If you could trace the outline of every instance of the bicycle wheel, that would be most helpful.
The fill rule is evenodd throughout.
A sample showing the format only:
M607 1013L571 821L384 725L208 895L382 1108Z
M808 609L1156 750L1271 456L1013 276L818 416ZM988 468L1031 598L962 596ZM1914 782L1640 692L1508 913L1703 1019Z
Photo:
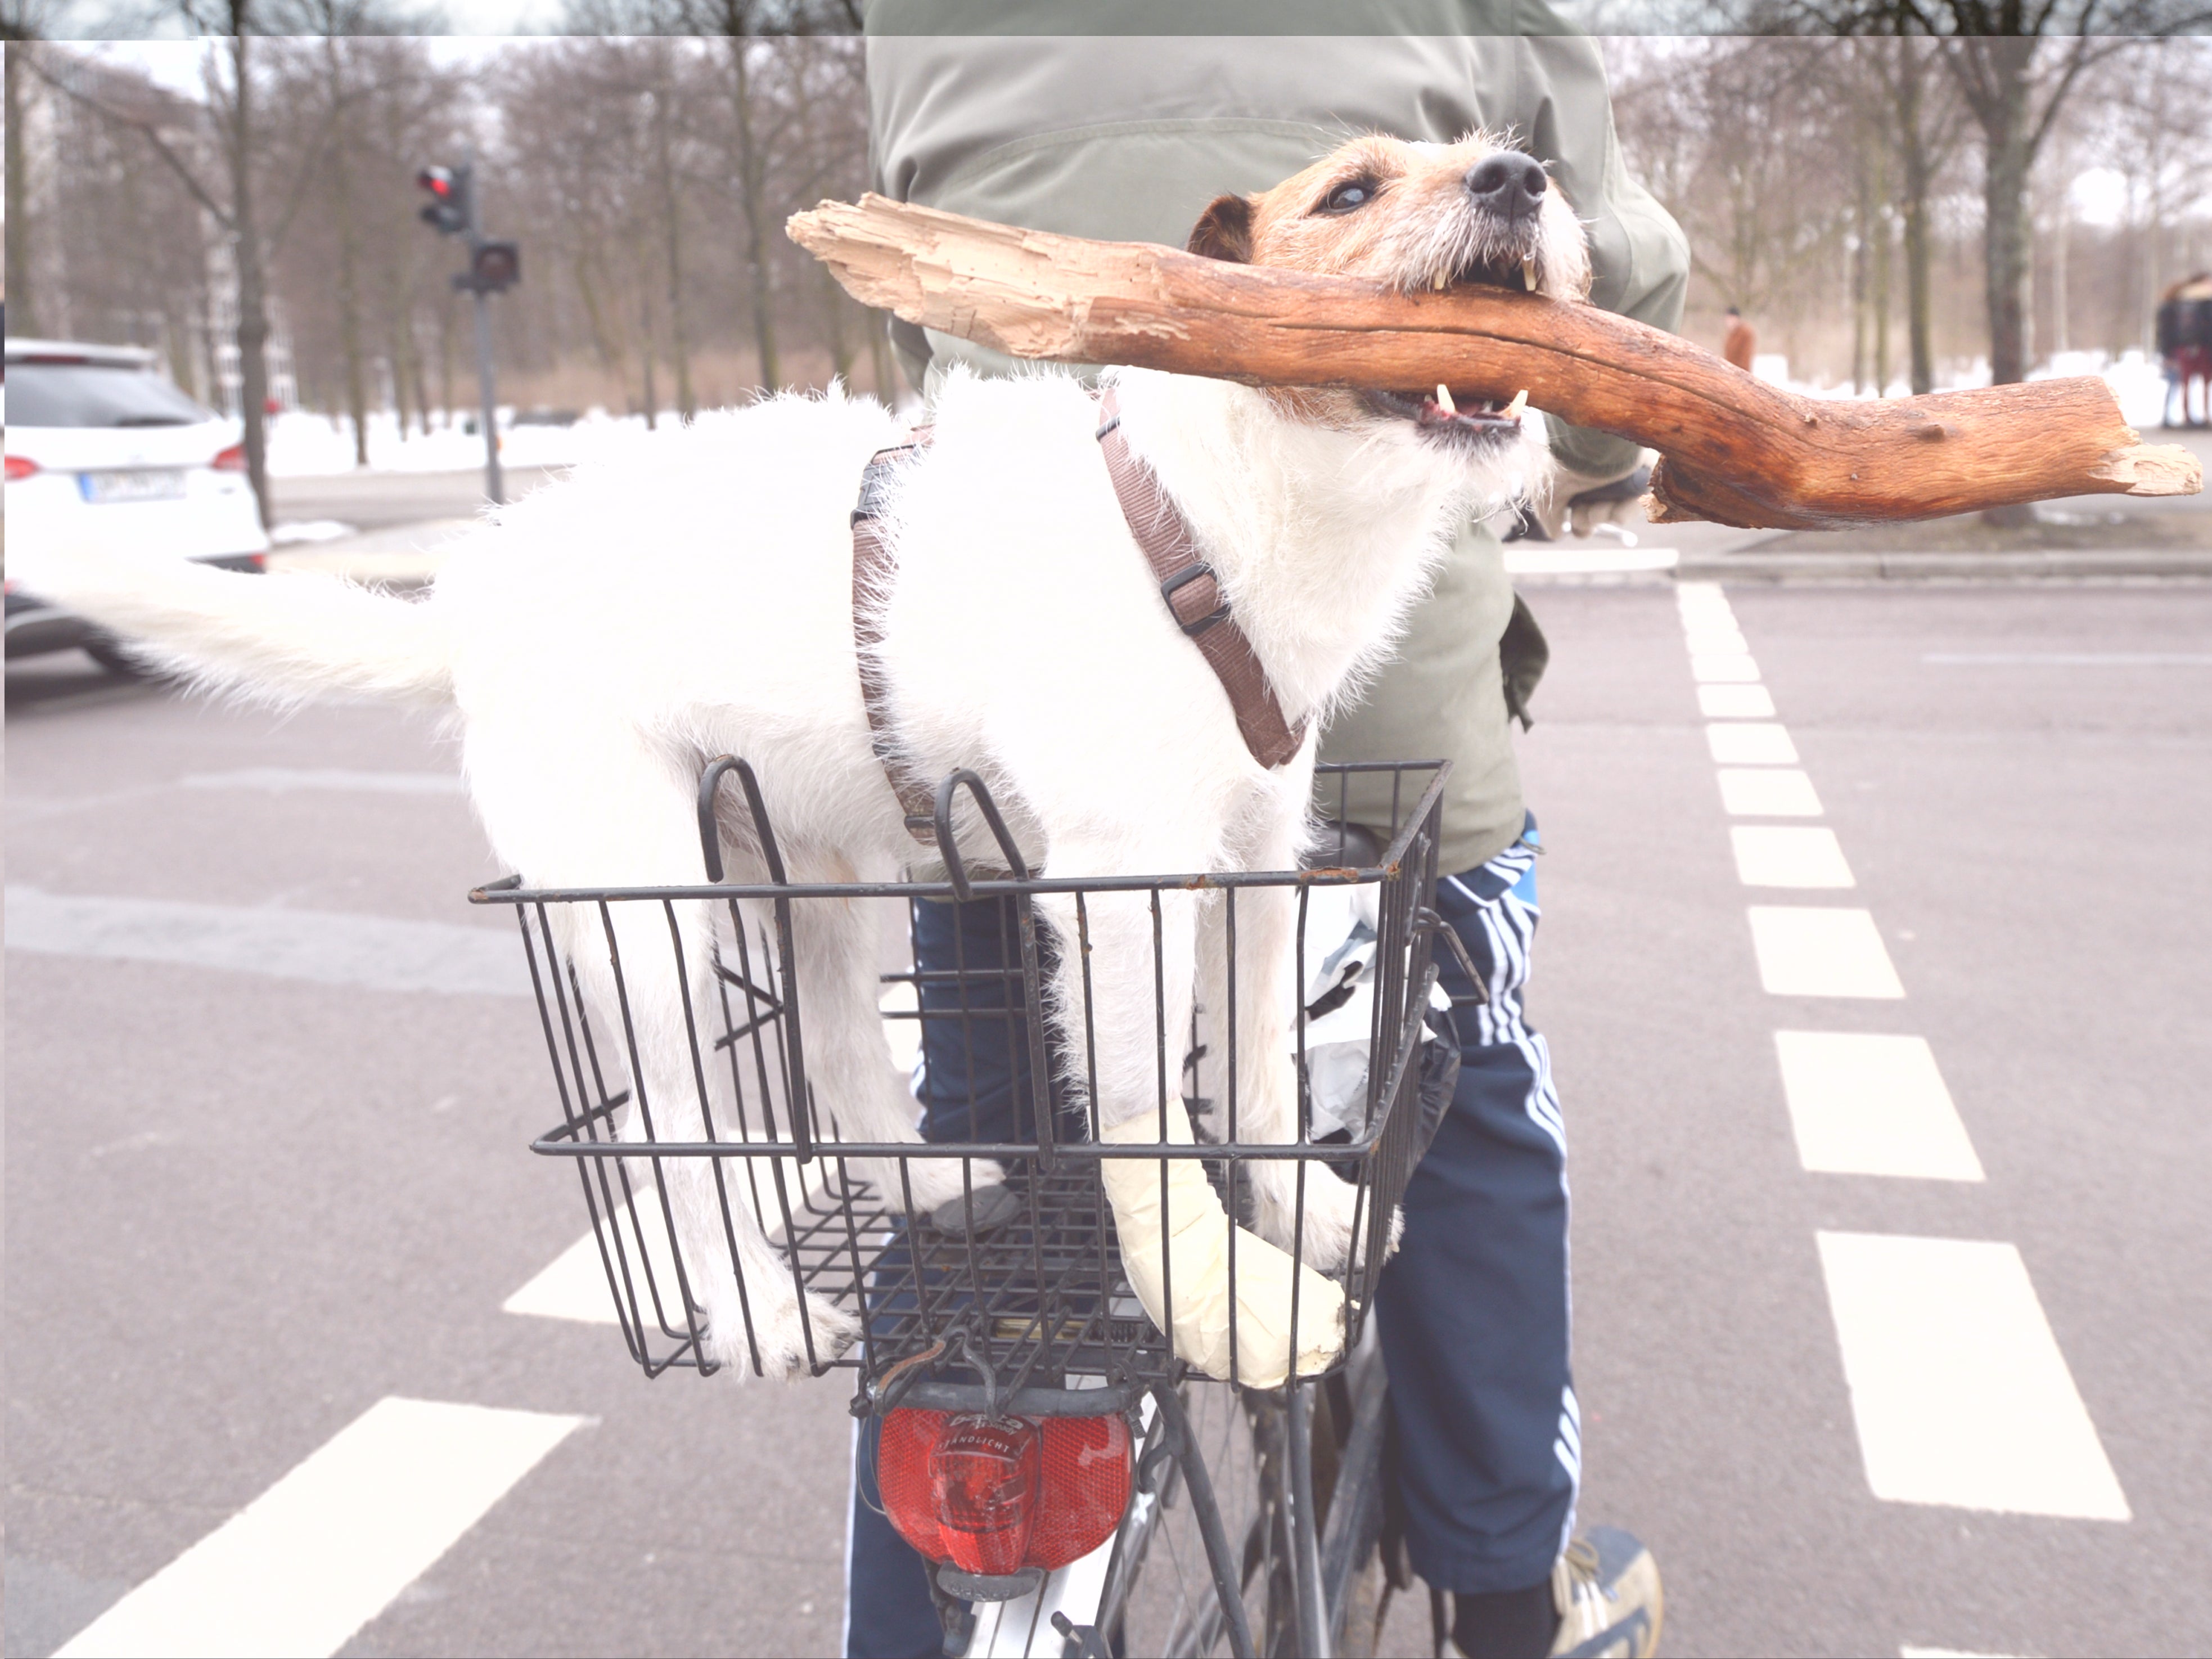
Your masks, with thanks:
M1371 1322L1347 1369L1325 1383L1304 1385L1297 1395L1203 1387L1186 1389L1194 1455L1202 1460L1235 1563L1237 1595L1255 1654L1271 1659L1373 1654L1394 1586L1382 1560L1387 1385ZM1193 1659L1233 1651L1228 1620L1187 1495L1179 1499L1178 1462L1163 1455L1158 1483L1138 1482L1139 1499L1118 1544L1096 1621L1118 1651Z

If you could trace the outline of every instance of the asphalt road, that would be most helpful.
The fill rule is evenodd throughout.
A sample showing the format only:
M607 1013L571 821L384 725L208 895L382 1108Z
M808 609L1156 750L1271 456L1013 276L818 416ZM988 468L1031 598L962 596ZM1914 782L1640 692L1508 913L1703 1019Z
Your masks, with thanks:
M2203 1652L2212 1642L2202 1575L2212 1497L2212 1222L2203 917L2212 911L2212 586L1755 588L1728 596L1820 807L1850 866L1851 891L1759 892L1741 882L1674 592L1656 584L1547 587L1533 595L1555 650L1522 757L1547 847L1533 1017L1549 1034L1574 1151L1576 1304L1587 1518L1632 1528L1655 1548L1668 1583L1668 1653ZM345 1653L831 1653L837 1644L845 1389L639 1377L612 1328L501 1311L584 1227L572 1181L526 1149L557 1117L533 1010L493 969L508 923L462 902L492 867L450 779L454 756L428 723L352 705L272 718L112 683L71 656L12 665L8 677L7 1652L46 1655L392 1398L581 1419L344 1645ZM2015 1249L2129 1519L2067 1518L1875 1497L1816 1234L1980 1241ZM1979 1182L1807 1172L1772 1036L1780 1030L1924 1037L1986 1177ZM1902 1000L1778 995L1764 989L1747 907L1798 904L1863 908L1902 981ZM446 990L373 988L382 939L362 917L427 927ZM1426 1653L1425 1613L1401 1602L1391 1651Z
M366 532L429 521L472 517L485 503L482 470L457 472L357 473L272 479L273 516L276 522L337 520ZM510 501L537 488L557 474L540 467L506 468L502 479Z

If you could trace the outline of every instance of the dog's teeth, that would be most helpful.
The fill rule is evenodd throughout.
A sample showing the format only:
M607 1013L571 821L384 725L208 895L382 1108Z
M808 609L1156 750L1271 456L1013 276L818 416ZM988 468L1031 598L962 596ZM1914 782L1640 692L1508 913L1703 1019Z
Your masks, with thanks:
M1518 419L1528 402L1528 392L1524 389L1517 392L1502 411L1504 417L1510 419Z
M1534 264L1532 258L1522 262L1522 273L1525 290L1532 294L1536 292L1537 285Z
M1436 401L1439 407L1448 415L1455 415L1457 410L1448 386L1442 382L1437 386Z
M1448 276L1440 270L1433 278L1433 291L1441 292L1444 291L1448 284Z

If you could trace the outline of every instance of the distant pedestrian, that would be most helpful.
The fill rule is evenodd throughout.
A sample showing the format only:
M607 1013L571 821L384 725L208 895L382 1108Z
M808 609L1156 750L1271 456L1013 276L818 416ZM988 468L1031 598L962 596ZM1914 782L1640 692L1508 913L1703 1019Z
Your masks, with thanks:
M1723 356L1729 363L1748 373L1752 370L1757 340L1756 331L1744 319L1738 307L1732 306L1726 310L1727 325L1723 344Z

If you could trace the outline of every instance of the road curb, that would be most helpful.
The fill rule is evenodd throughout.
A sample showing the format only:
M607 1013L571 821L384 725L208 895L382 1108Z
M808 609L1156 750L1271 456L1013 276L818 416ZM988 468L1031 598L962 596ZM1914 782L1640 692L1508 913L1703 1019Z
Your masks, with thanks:
M351 580L408 590L428 585L445 562L449 543L480 522L475 519L446 519L398 526L327 542L288 545L270 551L266 562L271 571L302 571L337 575Z
M2212 579L2212 550L2115 550L1954 553L1757 553L1686 556L1679 560L1673 573L1678 580L1769 582L2071 580L2096 579Z

